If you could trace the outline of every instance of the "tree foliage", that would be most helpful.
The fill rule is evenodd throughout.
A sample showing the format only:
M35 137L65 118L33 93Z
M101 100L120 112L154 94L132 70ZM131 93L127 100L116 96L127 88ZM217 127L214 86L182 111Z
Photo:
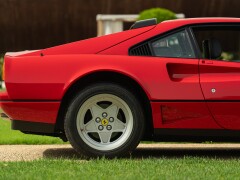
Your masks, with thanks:
M161 8L153 8L145 10L141 12L140 12L138 20L143 20L148 19L155 18L157 19L157 23L159 23L166 20L176 19L177 18L174 12L171 11L167 9Z

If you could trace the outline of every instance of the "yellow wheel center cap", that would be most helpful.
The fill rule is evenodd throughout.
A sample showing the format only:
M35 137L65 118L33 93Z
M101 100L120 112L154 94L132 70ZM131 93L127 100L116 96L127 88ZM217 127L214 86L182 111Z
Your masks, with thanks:
M107 119L102 119L101 123L103 126L107 126L109 122Z

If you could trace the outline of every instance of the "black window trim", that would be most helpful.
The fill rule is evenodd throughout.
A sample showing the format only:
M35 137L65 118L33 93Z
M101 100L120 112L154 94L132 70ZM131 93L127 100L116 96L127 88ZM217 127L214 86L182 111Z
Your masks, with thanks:
M189 38L191 42L191 44L195 54L195 57L198 61L202 56L201 55L201 51L200 50L194 34L190 26L188 26L187 29L189 36Z

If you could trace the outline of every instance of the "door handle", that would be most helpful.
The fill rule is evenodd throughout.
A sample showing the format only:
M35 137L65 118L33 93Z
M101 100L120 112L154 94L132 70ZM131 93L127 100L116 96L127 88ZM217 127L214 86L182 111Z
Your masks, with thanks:
M213 64L213 61L211 60L202 60L202 64Z

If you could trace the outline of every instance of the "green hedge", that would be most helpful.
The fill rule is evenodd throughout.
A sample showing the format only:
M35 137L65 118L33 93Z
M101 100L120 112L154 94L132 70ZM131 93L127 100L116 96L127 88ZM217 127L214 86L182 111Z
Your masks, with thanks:
M142 20L146 19L157 18L157 23L159 23L166 20L176 19L177 18L174 12L171 11L167 9L161 8L152 8L150 9L145 10L141 12L140 12L138 20Z

